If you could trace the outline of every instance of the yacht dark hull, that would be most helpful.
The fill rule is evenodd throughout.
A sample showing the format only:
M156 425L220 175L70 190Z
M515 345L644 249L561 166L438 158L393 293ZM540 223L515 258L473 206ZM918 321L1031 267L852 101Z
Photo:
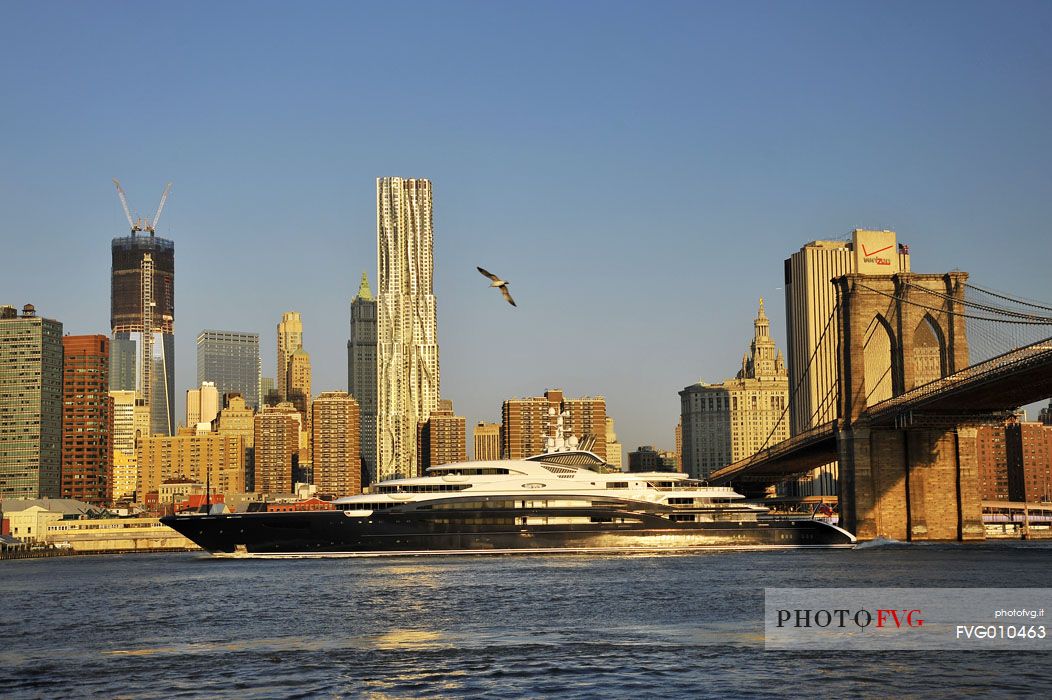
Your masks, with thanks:
M559 524L520 524L519 518L467 518L463 523L437 518L432 514L387 512L366 517L347 517L340 511L171 516L160 520L213 554L280 556L361 556L392 554L515 553L631 551L667 551L705 549L766 549L812 547L852 547L855 539L845 531L817 520L787 520L712 522L674 522L652 515L633 514L636 521Z

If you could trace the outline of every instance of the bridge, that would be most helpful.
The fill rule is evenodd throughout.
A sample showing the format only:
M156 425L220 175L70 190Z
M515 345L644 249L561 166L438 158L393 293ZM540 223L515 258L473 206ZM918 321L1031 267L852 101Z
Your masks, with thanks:
M936 275L905 273L884 276L848 275L836 279L837 304L828 322L836 327L838 378L828 399L836 402L838 418L761 449L756 454L710 474L710 483L734 486L747 495L759 498L769 486L838 460L841 523L862 539L883 536L903 540L971 540L984 538L975 438L978 425L1003 423L1019 407L1052 396L1052 307L969 285L967 272Z

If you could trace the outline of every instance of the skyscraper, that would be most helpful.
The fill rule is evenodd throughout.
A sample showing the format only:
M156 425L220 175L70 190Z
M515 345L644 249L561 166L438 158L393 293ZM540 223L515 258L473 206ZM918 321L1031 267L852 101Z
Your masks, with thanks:
M1008 462L1005 425L981 425L977 427L976 446L976 456L980 495L983 500L1011 500L1009 490Z
M562 438L576 438L579 444L585 441L592 442L591 450L602 459L606 460L606 406L604 397L565 398L562 390L547 390L542 397L516 398L505 400L502 407L502 455L508 459L521 459L560 447Z
M216 386L213 382L205 381L197 388L186 390L186 427L195 428L198 423L211 423L218 415L220 407L220 395Z
M429 467L443 464L466 461L466 419L460 415L456 417L451 400L440 400L439 405L431 414L426 422L420 425L419 473L424 474Z
M1052 498L1052 427L1036 422L1009 422L1005 427L1005 436L1009 492L1012 501L1020 501L1048 503Z
M366 273L363 272L358 292L351 304L350 338L348 342L348 390L358 403L360 411L361 435L361 448L363 467L370 480L375 480L376 469L377 363L377 306L370 289Z
M1045 425L1052 425L1052 400L1050 400L1049 405L1039 410L1039 422Z
M215 384L220 397L237 392L253 410L257 410L263 397L260 395L261 375L261 365L258 334L253 333L213 330L202 330L197 337L197 380L199 384L208 381Z
M607 415L606 420L606 462L618 470L623 470L622 444L618 441L615 426L615 420Z
M440 384L436 318L436 302L433 292L432 188L429 180L386 177L377 179L378 298L377 303L377 392L377 479L411 475L416 469L418 425L426 421L438 404Z
M139 441L137 456L140 473L140 484L142 495L157 491L163 482L176 478L184 478L210 485L214 491L224 493L242 493L245 489L244 447L242 438L238 435L217 433L205 430L197 431L187 428L172 436L160 436L146 437Z
M362 492L361 476L359 407L354 398L344 392L323 392L312 403L312 447L314 481L319 493L337 496L353 495Z
M676 467L677 471L683 471L683 458L682 435L682 421L679 420L674 430L674 439L676 458Z
M299 312L285 312L277 326L277 355L276 376L278 396L281 401L287 400L289 395L288 380L288 367L291 356L303 343L303 327Z
M679 471L677 465L677 456L675 452L655 449L652 445L638 446L637 450L628 452L628 472L638 473L643 472L674 472Z
M109 377L109 339L103 335L67 335L62 338L63 352L62 496L102 506L107 505L113 500L112 466L113 462L113 402L108 393Z
M63 371L62 323L36 316L35 308L28 303L19 317L12 306L0 306L0 498L58 498L61 494Z
M873 274L891 274L910 271L910 258L907 246L897 244L895 232L855 229L851 241L812 241L784 262L784 285L787 328L787 352L789 385L793 390L790 407L790 434L794 435L837 418L837 379L836 346L837 332L835 316L836 294L831 279L850 273ZM799 481L800 495L836 495L836 462L815 470L806 478Z
M219 413L216 425L216 430L219 434L238 435L242 437L242 442L245 452L245 491L255 491L254 479L255 475L254 468L254 419L255 413L251 407L247 405L243 397L235 394L227 394L224 407Z
M114 390L135 389L150 408L151 432L155 434L171 435L175 433L174 390L175 365L174 350L174 245L172 241L155 236L151 229L147 235L137 235L138 230L134 225L131 235L114 238L111 244L112 261L111 274L111 328L116 354L114 361L117 370L109 387ZM132 365L132 352L134 352L135 384L128 387L129 369Z
M480 422L475 426L473 441L474 445L473 454L473 460L499 460L501 456L501 439L500 434L501 428L500 424Z
M277 382L275 378L265 376L260 379L260 405L275 405L280 402L280 398L278 394L277 386Z
M110 343L110 355L109 388L113 391L127 391L136 392L137 374L137 342L128 338L113 337Z
M149 417L145 412L145 407L141 403L137 406L136 392L132 390L117 390L108 392L113 406L113 428L111 438L113 444L112 495L114 502L134 498L139 480L136 447L136 441L148 432Z
M297 478L308 483L312 481L310 475L310 467L313 463L311 445L311 385L312 375L310 355L300 346L290 356L288 362L287 383L287 402L292 404L300 414L300 438L298 464L306 470Z
M719 384L697 383L680 391L683 467L693 478L707 478L711 472L752 454L767 444L773 444L789 437L789 427L784 415L789 398L788 378L783 359L770 335L769 321L761 298L757 317L754 321L754 337L750 345L750 351L743 356L741 369L735 378Z
M289 403L283 402L275 406L266 406L254 417L255 470L253 479L256 492L267 493L288 493L292 491L293 473L298 467L301 424L299 412Z
M310 356L302 347L298 347L289 357L288 363L286 387L287 395L287 401L293 404L300 412L304 419L304 425L306 425L311 401L311 390L312 374Z

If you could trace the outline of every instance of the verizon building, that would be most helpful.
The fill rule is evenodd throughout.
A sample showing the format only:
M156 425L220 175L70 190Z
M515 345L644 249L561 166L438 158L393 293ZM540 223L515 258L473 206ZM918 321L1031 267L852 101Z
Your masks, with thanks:
M885 275L910 271L910 259L907 246L897 243L895 231L855 229L849 241L812 241L785 260L785 298L790 405L790 434L794 435L837 418L837 369L836 354L837 332L835 315L836 293L831 279L851 273ZM817 469L799 481L799 495L837 495L837 466L834 462Z

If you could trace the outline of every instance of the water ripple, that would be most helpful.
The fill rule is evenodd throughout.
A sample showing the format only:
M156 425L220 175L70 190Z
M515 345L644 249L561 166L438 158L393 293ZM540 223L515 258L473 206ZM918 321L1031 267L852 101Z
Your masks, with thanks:
M1045 657L994 652L849 654L763 651L763 586L985 586L1009 580L1013 586L1047 586L1052 547L974 547L879 547L858 551L731 553L684 556L556 556L375 560L217 560L193 554L29 560L0 563L0 694L14 698L93 696L121 698L454 697L490 698L721 697L762 698L811 695L861 697L1007 697L1052 695Z

